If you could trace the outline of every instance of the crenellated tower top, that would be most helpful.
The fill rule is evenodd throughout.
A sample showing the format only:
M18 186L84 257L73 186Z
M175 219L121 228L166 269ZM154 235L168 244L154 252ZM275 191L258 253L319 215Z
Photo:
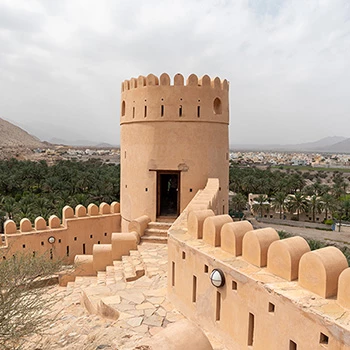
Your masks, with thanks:
M167 73L162 73L159 78L151 73L146 77L141 75L137 78L131 78L130 80L126 80L122 83L121 92L134 89L152 86L181 86L204 87L210 87L216 89L229 90L229 84L226 79L222 80L218 77L212 79L207 75L205 75L200 78L195 74L191 74L187 79L185 84L184 76L179 73L174 76L173 84L171 84L171 79Z
M158 77L152 74L126 80L122 83L121 112L121 117L120 121L121 125L127 123L158 121L185 122L211 122L228 124L229 120L229 109L228 96L229 84L226 79L222 80L217 77L211 79L208 75L198 78L196 74L191 74L185 82L184 76L180 74L175 75L172 82L168 74L164 73Z

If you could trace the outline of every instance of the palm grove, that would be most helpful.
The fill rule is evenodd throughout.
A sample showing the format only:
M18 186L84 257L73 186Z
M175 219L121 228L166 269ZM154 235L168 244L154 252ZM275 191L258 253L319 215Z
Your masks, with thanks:
M47 220L53 214L60 216L63 206L68 205L75 207L78 203L86 206L91 203L111 202L119 199L120 165L105 164L97 160L90 160L86 162L68 161L60 161L49 167L45 161L36 162L12 160L0 160L0 205L1 231L3 222L7 218L12 219L18 224L21 219L26 217L33 222L37 216L41 216ZM350 220L350 197L346 194L347 186L346 175L340 172L327 173L323 171L303 172L296 170L282 171L278 169L271 169L263 170L252 167L241 167L231 164L229 172L230 190L234 192L231 204L231 212L242 212L246 207L248 193L262 194L256 198L255 211L260 214L271 209L281 213L285 211L296 213L295 220L299 220L299 214L305 212L310 214L313 222L317 213L324 211L326 217L330 214L337 220Z
M335 219L339 221L350 219L350 196L346 194L347 186L347 175L336 171L328 174L324 171L302 172L298 170L292 170L282 171L278 169L271 169L263 170L252 167L240 167L236 165L231 165L230 170L230 190L234 192L231 204L231 208L233 212L240 212L246 208L247 199L248 193L261 194L255 198L254 211L261 217L264 211L275 210L280 213L280 218L282 218L282 212L295 213L294 220L298 220L301 213L308 213L314 223L317 214L324 212L324 217L328 217L329 213Z
M74 207L79 204L87 205L91 203L111 202L119 199L119 165L105 164L97 160L90 160L86 162L68 161L60 161L49 167L45 161L36 162L12 160L0 160L0 205L1 231L4 219L12 219L18 224L21 219L25 217L34 222L36 217L40 216L47 220L50 216L54 214L60 217L63 208L66 204Z

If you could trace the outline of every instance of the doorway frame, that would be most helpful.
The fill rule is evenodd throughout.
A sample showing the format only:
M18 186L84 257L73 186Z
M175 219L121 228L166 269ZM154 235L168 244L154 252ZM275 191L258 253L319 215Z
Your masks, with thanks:
M161 217L162 217L161 212L161 175L168 174L168 175L172 174L178 176L178 181L177 202L177 212L175 217L179 217L180 213L181 185L181 171L179 170L156 170L156 218ZM168 216L171 217L173 216Z

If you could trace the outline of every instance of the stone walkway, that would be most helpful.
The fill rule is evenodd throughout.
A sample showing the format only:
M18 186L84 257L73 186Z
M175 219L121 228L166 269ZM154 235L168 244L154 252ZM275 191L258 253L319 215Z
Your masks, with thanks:
M56 310L59 314L56 321L52 323L47 335L40 339L36 337L29 338L26 345L26 349L83 349L132 350L137 349L141 339L147 339L160 331L170 323L175 322L185 317L176 310L166 297L167 289L167 245L144 243L138 246L145 267L146 275L133 282L125 282L117 265L108 269L106 273L101 273L96 277L77 277L75 282L69 284L67 288L61 287L54 287L64 297L56 306ZM84 292L91 302L96 305L100 300L118 311L120 315L118 321L110 320L94 314L89 314L81 303L82 292ZM221 343L211 335L206 333L215 350L225 350Z

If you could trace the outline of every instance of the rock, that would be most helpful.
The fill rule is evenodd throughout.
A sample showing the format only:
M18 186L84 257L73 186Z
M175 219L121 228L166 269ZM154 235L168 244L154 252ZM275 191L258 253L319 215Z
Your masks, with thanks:
M136 317L134 318L130 318L127 322L130 326L135 327L136 327L140 326L143 320L143 317Z
M145 319L143 323L147 325L157 327L161 327L163 322L163 317L153 314L153 315Z
M148 302L144 303L141 304L137 305L136 304L136 308L137 310L150 309L154 308L154 305Z

